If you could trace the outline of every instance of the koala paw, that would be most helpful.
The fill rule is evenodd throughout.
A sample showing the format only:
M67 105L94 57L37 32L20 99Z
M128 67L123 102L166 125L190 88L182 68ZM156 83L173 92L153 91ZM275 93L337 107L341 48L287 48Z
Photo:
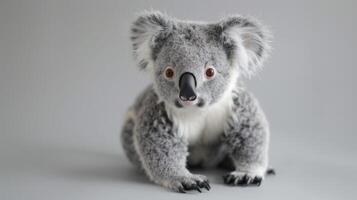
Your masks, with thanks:
M224 176L223 175L224 182L225 184L241 186L260 186L261 183L263 179L263 176L254 174L252 173L241 172L233 171Z
M201 175L193 175L189 176L184 176L174 177L173 179L165 181L163 183L164 186L177 192L183 193L187 193L185 192L195 190L201 193L202 191L201 189L205 188L208 192L211 188L208 180L205 176Z

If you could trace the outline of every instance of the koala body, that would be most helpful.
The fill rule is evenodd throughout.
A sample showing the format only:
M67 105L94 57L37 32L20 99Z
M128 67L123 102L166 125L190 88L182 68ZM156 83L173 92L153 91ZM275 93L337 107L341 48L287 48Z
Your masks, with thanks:
M135 57L140 67L148 71L152 78L153 84L146 88L139 96L133 106L129 109L127 118L122 129L121 139L126 155L132 163L144 171L149 178L156 183L179 192L191 190L211 189L206 176L191 173L188 167L215 167L220 166L231 171L224 176L224 183L235 185L259 185L264 178L268 165L269 128L266 118L257 101L243 86L240 80L242 76L251 76L260 68L270 49L269 44L269 34L256 20L239 16L235 16L224 19L216 23L191 22L178 20L157 12L148 12L138 17L132 26L131 35Z

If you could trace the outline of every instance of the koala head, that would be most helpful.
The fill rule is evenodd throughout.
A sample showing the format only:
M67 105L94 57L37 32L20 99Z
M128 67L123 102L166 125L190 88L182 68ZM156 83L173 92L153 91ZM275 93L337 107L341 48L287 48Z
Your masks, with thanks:
M241 75L249 77L255 73L262 65L270 49L269 44L269 35L262 25L253 19L240 16L232 16L215 23L209 23L182 21L170 17L158 12L148 12L140 16L133 24L131 31L131 38L135 57L141 68L146 69L152 74L155 90L161 100L168 104L179 108L186 107L202 107L211 105L220 100L226 93L231 91L235 85L237 80Z

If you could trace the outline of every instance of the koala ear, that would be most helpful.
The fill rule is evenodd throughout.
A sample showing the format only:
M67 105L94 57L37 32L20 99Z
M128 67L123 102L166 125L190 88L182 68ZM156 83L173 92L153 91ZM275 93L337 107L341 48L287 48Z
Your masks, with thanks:
M251 18L244 17L240 16L234 16L223 20L219 24L219 28L221 32L221 39L226 52L229 59L231 60L232 64L238 66L243 74L248 78L255 74L256 71L262 67L262 63L270 52L271 49L269 43L270 43L271 35L268 30L263 27L259 22Z
M172 27L172 23L169 17L159 12L146 12L139 16L133 24L131 28L131 38L133 49L134 56L138 63L141 69L147 68L152 60L156 59L156 55L162 46L166 37L169 33L169 29Z

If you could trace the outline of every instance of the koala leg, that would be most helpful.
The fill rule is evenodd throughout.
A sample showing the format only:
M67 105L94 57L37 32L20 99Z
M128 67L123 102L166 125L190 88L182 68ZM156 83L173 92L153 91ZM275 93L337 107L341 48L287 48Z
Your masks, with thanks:
M239 93L237 92L234 97L234 104L232 114L225 132L224 144L227 145L229 156L232 160L235 167L235 170L224 176L224 183L229 184L243 186L254 185L259 186L264 178L268 165L268 154L269 132L269 128L264 114L260 108L258 103L253 96L244 91Z
M188 150L187 143L178 134L171 121L167 116L166 112L163 105L159 104L153 108L146 110L145 114L140 119L136 125L134 143L144 169L149 178L156 183L175 191L183 193L188 190L196 190L200 192L202 188L209 190L210 188L208 180L205 176L190 173L186 167L186 158L188 155Z
M134 137L134 132L135 122L133 118L128 118L125 122L123 128L121 132L121 142L125 153L130 162L140 169L143 170L141 164L139 157L139 156L136 151L134 144L134 140L133 135Z

